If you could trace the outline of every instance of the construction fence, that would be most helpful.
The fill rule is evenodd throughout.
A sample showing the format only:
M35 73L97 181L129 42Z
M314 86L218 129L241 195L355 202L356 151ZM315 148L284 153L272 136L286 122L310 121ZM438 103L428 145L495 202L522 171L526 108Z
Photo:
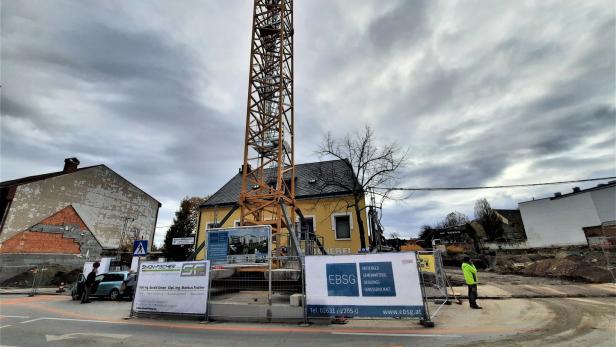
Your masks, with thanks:
M455 293L445 271L442 254L440 250L432 251L419 251L417 252L420 263L420 269L421 285L424 291L426 300L435 306L429 318L434 319L445 305L450 305L454 301L460 302Z
M258 263L225 263L209 263L207 294L205 319L235 321L308 321L314 319L350 318L363 319L407 319L428 321L436 315L440 307L432 315L428 310L427 300L431 298L447 299L446 282L438 276L443 273L439 256L426 252L419 254L413 252L372 254L315 256L271 256ZM436 274L420 272L419 267L419 258L437 259L432 265ZM203 262L176 263L180 268ZM169 293L170 300L175 300L178 294ZM149 263L150 268L166 264Z

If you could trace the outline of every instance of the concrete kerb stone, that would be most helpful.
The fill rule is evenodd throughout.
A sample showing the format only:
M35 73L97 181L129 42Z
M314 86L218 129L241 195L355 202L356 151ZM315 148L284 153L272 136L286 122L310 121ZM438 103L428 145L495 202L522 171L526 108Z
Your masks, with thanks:
M509 299L521 299L544 298L591 298L589 297L601 298L616 297L616 290L607 290L601 291L593 290L587 293L583 292L583 289L577 292L569 293L552 293L550 289L539 286L534 287L535 292L522 293L512 293L492 285L481 286L480 284L478 299L488 299L492 300ZM468 299L468 294L462 294L466 292L466 287L454 287L457 296L462 299ZM429 297L429 299L440 299L440 297ZM482 288L484 293L488 293L482 295ZM546 293L539 293L542 291L546 291Z
M32 288L0 288L0 295L28 295L32 293ZM58 287L51 288L36 288L36 295L65 295L70 296L70 288L66 288L66 291L61 293L57 293Z

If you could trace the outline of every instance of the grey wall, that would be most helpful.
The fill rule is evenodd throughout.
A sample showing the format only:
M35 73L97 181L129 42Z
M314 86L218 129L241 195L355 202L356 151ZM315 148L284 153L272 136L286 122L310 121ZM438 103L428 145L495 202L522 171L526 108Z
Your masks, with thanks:
M596 208L601 222L604 223L612 221L616 221L616 187L612 187L608 188L594 191L591 192L592 199Z
M122 232L127 218L133 219L128 226L128 230L137 230L152 243L159 205L157 201L105 166L100 165L72 173L22 185L17 188L13 201L0 236L0 243L19 232L31 227L47 217L67 206L72 205L99 242L103 248L118 248Z
M582 227L598 226L609 220L614 220L614 197L616 193L616 187L612 186L598 190L551 199L549 198L524 202L519 205L530 248L536 248L577 245L586 245L587 241Z

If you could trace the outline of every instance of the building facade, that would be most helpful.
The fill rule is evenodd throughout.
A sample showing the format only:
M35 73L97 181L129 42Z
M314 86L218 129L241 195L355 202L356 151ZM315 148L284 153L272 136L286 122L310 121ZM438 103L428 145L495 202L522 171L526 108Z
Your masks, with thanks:
M4 264L55 262L70 264L81 263L89 259L99 259L102 253L112 254L131 239L138 238L153 240L158 212L161 205L158 201L106 166L101 165L79 168L79 161L75 158L68 158L62 171L7 181L0 183L0 257Z
M351 192L338 186L327 183L323 176L336 177L340 181L353 179L353 173L348 171L347 164L340 160L310 163L296 165L295 185L296 189L296 206L301 210L306 222L303 228L312 232L322 241L323 246L328 254L355 254L361 251L360 235L356 213L353 207L353 197ZM241 173L238 173L200 207L200 215L196 242L197 246L205 240L206 229L212 227L223 219L237 202L241 188ZM369 245L369 233L364 199L360 199L360 215L364 229L365 242ZM240 211L236 210L221 227L231 227L240 225ZM197 254L197 259L203 259L205 254L203 249ZM299 217L295 220L297 227L301 227Z
M607 184L602 184L595 187L583 190L576 187L572 192L565 194L557 193L552 197L518 203L527 237L528 248L537 248L567 246L580 246L589 244L584 230L593 227L600 229L604 226L613 224L616 220L616 181L611 181Z

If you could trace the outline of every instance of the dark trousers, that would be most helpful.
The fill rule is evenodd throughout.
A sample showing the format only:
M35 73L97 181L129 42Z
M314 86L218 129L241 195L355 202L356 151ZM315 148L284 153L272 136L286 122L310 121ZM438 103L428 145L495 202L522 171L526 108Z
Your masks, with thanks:
M89 298L91 290L91 286L87 285L84 286L84 292L83 290L82 296L81 303L85 303L89 302Z
M471 306L477 306L476 300L477 298L477 284L472 284L474 285L468 285L468 296L469 302Z

